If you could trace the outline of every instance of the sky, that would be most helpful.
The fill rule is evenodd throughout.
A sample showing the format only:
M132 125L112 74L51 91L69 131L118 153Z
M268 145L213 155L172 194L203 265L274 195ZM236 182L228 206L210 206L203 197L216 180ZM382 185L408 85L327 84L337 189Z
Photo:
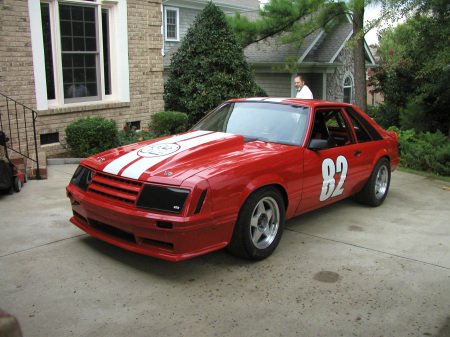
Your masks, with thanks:
M381 6L370 6L365 8L365 12L364 19L366 21L375 19L379 17L381 8L379 7ZM365 35L365 38L368 45L376 44L378 43L377 30L378 29L374 28Z

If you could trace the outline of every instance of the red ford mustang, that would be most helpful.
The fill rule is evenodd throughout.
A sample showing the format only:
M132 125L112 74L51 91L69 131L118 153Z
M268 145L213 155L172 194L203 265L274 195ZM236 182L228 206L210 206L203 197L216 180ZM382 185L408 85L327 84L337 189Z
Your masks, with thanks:
M98 154L82 161L66 190L74 211L71 222L86 232L100 239L129 250L172 261L187 259L226 247L235 255L254 260L266 258L273 252L280 241L285 220L353 195L362 203L373 206L380 206L387 196L391 173L399 163L397 134L383 129L356 107L348 104L316 100L304 100L281 98L248 98L227 101L211 112L187 133L129 145Z

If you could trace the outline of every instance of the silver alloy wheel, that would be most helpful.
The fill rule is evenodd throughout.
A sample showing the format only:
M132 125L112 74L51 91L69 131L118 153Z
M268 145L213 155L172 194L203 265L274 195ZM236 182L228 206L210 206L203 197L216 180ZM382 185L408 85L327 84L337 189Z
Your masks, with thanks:
M253 211L250 224L250 237L255 247L259 249L264 249L270 246L274 240L279 229L280 213L278 203L271 197L265 197L260 200Z
M375 196L377 199L381 199L386 194L388 183L389 177L388 168L384 165L382 165L378 171L375 183Z

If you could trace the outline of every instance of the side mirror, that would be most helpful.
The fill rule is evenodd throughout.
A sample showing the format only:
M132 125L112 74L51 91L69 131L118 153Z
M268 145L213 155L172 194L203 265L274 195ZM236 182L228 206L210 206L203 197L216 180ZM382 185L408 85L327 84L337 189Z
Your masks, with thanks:
M309 145L308 149L315 151L329 148L328 140L320 139L312 139Z

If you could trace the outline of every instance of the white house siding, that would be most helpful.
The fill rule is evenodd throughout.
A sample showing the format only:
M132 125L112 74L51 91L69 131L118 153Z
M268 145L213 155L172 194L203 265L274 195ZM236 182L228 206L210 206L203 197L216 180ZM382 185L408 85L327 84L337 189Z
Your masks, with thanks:
M179 31L180 37L179 41L164 41L164 53L166 53L173 47L179 43L185 36L189 27L191 26L196 17L202 11L195 9L183 8L179 8Z
M255 79L256 83L262 87L266 92L269 96L278 97L291 97L291 74L273 73L255 73Z

